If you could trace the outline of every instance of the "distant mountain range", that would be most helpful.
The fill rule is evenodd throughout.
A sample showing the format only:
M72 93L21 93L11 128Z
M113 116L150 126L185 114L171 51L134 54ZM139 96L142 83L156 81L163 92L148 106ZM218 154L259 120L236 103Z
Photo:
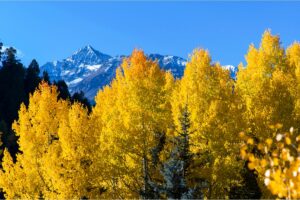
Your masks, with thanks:
M43 71L47 71L51 80L51 81L58 80L65 80L72 94L78 91L83 91L88 99L92 102L97 92L97 91L106 85L110 83L115 76L116 69L119 67L123 59L129 56L117 56L113 57L109 55L99 52L89 45L78 50L74 54L67 58L59 61L48 62L41 67L41 74ZM150 54L146 56L153 60L157 60L161 68L166 70L170 70L174 77L179 78L182 76L187 62L188 61L180 57L167 55L154 54ZM223 67L230 70L231 75L234 79L236 72L237 68L230 65L228 65Z

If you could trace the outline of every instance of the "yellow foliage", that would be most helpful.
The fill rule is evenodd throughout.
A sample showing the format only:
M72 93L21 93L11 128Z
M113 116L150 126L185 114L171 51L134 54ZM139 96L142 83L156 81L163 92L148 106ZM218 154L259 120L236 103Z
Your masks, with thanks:
M245 152L246 151L241 149L241 153L246 153L245 159L249 161L248 165L249 169L257 171L261 179L263 179L265 185L272 193L280 198L294 199L300 197L300 162L299 155L300 151L295 147L299 145L299 141L296 141L296 136L292 136L291 133L287 132L283 133L281 128L278 128L273 134L274 138L270 138L265 141L261 141L260 143L250 144L245 141L249 147L248 149L255 149L259 144L265 147L259 151L259 156L256 156L249 151ZM285 141L285 143L281 143L282 145L275 144L283 138Z
M300 167L300 162L297 155L300 151L300 137L297 133L299 127L289 128L300 123L300 58L300 43L294 43L286 51L281 47L279 37L273 35L267 30L263 35L259 48L251 44L245 57L246 65L240 64L238 69L237 80L232 79L228 70L222 68L219 63L213 63L207 50L196 49L188 61L182 79L175 80L171 73L160 69L158 62L148 59L141 50L134 50L131 56L124 59L116 74L116 78L99 92L95 98L96 104L90 113L80 104L58 99L58 93L56 87L42 83L30 98L28 107L21 105L18 120L14 122L13 129L18 137L19 151L15 163L7 150L4 151L2 166L0 173L0 186L4 191L7 198L28 198L32 199L45 198L53 199L94 198L139 198L145 187L146 178L165 184L158 167L153 164L153 151L159 143L162 136L166 137L165 143L158 156L161 163L168 159L168 153L175 144L171 141L180 134L181 124L180 119L183 109L187 108L190 118L189 137L189 149L193 156L191 173L186 176L188 186L192 188L197 180L204 178L208 183L208 188L203 189L205 198L228 198L231 187L240 186L242 181L241 172L246 164L241 158L248 161L248 167L258 172L260 179L266 186L261 188L265 194L266 187L276 196L290 198L299 198L300 179L298 175Z
M87 112L82 106L76 104L71 107L69 102L61 100L57 100L58 93L55 87L42 83L34 94L30 96L29 105L27 109L23 104L19 112L19 119L13 124L13 128L19 137L19 142L21 153L17 153L17 160L14 164L11 157L7 151L5 151L3 162L3 170L0 171L0 186L4 189L7 198L29 198L34 199L41 198L80 198L84 197L93 198L99 198L103 188L101 184L101 163L97 162L98 156L94 154L98 144L89 120Z
M244 163L235 158L239 151L238 138L238 131L237 124L239 116L238 108L235 105L235 96L232 92L234 83L230 76L229 71L222 68L219 63L212 64L208 51L201 49L193 51L194 52L186 66L184 75L174 89L172 103L173 118L177 127L180 127L179 115L186 104L191 115L191 131L194 133L190 135L192 143L191 146L191 151L201 156L196 158L201 162L205 162L205 166L199 169L198 177L205 177L212 186L209 193L205 194L208 198L224 198L228 197L229 186L238 185L241 179L239 171ZM231 173L233 169L237 173Z
M270 136L271 132L267 132L269 124L275 124L279 122L287 127L291 126L293 123L293 112L294 108L293 93L294 84L293 77L293 71L288 64L284 50L280 45L279 37L271 35L270 31L266 31L263 35L260 46L257 50L254 45L250 45L246 59L247 65L244 67L240 67L237 75L236 92L243 102L245 109L243 116L244 121L247 122L247 126L252 132L261 134L256 137L262 138L266 138Z
M108 150L106 157L110 171L108 175L114 178L114 181L109 183L112 189L107 191L108 198L138 198L143 184L143 178L145 171L143 173L143 159L150 163L151 157L151 151L157 143L159 134L167 133L167 129L172 126L172 121L170 105L170 94L173 88L174 80L171 74L161 70L156 62L147 59L143 52L138 50L134 50L130 58L124 60L121 66L117 71L116 79L112 83L110 87L107 87L96 96L96 105L93 111L93 116L95 123L102 124L101 133L101 140L106 141L103 148ZM146 166L146 171L151 171L151 166Z

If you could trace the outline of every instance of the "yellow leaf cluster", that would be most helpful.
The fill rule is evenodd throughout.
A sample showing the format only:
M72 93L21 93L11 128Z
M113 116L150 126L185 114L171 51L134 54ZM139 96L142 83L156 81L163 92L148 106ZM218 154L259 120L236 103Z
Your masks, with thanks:
M299 141L296 140L298 133L293 131L289 132L282 132L281 128L277 126L279 128L273 133L274 137L254 144L249 144L247 141L251 138L243 137L242 138L245 142L244 146L241 149L241 154L244 159L248 160L248 167L252 170L256 170L263 181L265 185L272 193L280 198L295 199L300 198L300 163L299 154L300 152L298 148L300 145ZM260 152L255 156L252 152L255 148ZM271 130L275 130L272 127Z
M174 79L171 73L160 68L158 62L148 59L142 50L134 50L131 56L124 59L116 73L116 77L111 84L100 90L95 98L96 103L90 113L79 103L72 104L67 100L59 100L56 87L42 83L30 98L28 107L21 105L18 119L13 125L13 129L19 138L20 151L14 161L8 151L4 151L2 167L0 171L0 186L4 191L7 198L62 198L66 199L81 198L139 198L142 191L146 191L146 182L153 181L161 186L168 185L159 168L168 160L175 145L174 139L183 132L180 119L185 108L189 114L189 151L192 155L192 168L186 177L188 188L195 188L197 180L204 180L208 183L201 191L205 198L228 198L233 187L242 186L242 172L246 163L249 168L258 172L261 182L275 195L290 198L299 198L298 192L300 187L299 168L300 137L296 134L299 127L295 126L300 122L300 43L295 43L286 50L280 44L279 36L273 36L269 30L263 34L260 46L250 45L246 58L245 66L240 64L236 80L232 79L229 72L218 63L214 63L208 51L203 49L195 49L188 61L182 79ZM164 143L155 158L154 154L163 137Z

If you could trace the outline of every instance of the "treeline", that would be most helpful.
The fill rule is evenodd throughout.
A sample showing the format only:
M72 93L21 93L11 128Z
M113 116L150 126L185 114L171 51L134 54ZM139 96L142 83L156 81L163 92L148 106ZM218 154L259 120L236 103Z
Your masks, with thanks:
M144 198L148 199L169 198L182 199L215 198L261 198L290 197L299 198L297 191L290 189L284 194L280 189L286 185L274 186L282 180L286 181L287 176L277 175L285 170L278 162L274 178L263 170L270 166L275 166L269 159L260 160L264 154L270 155L275 152L278 156L284 147L276 149L278 145L271 139L278 136L274 134L274 128L288 130L293 127L292 133L297 133L300 116L300 43L294 43L286 51L280 44L279 38L266 31L263 35L260 46L256 48L251 44L246 57L246 65L240 64L236 80L232 79L228 70L222 68L219 63L213 63L207 50L196 49L187 63L183 78L175 80L170 72L163 71L157 63L146 58L142 51L135 49L130 57L125 59L117 71L116 77L110 85L99 91L95 99L96 104L90 111L80 102L72 103L70 99L60 98L59 87L42 81L38 88L20 108L17 121L13 122L12 129L18 137L19 150L15 160L9 151L5 150L0 173L0 185L7 198L90 198ZM299 175L292 173L294 186ZM285 139L285 144L292 145L291 139Z
M12 124L14 120L18 119L18 113L20 106L22 102L27 106L28 106L30 96L35 90L42 81L52 84L57 86L59 94L58 97L64 99L70 99L72 102L79 101L88 107L89 111L91 107L87 99L85 98L83 93L75 93L72 97L69 92L66 84L63 80L59 81L50 82L47 72L44 72L42 77L40 77L40 72L39 65L35 59L31 62L27 68L17 59L16 54L17 53L15 49L11 47L10 48L2 49L4 44L0 43L0 95L0 130L3 144L1 149L7 148L14 158L16 153L18 152L17 138L14 132L11 128Z

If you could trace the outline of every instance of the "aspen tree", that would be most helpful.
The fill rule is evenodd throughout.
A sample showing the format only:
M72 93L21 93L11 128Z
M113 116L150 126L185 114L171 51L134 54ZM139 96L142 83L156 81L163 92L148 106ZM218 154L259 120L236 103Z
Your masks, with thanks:
M245 106L244 119L247 123L250 132L259 133L256 137L267 138L271 133L267 131L269 125L279 123L284 124L284 126L290 127L293 123L293 115L294 105L293 90L294 86L292 70L287 63L287 61L284 49L280 45L280 41L278 36L271 35L270 31L267 31L263 34L260 46L257 50L254 45L250 45L246 58L247 65L244 68L241 64L237 75L236 92L241 98Z
M111 177L115 181L111 181L110 185L112 189L107 192L110 198L135 198L139 197L140 192L148 190L146 182L152 174L154 169L151 166L151 149L154 148L161 133L166 132L167 128L171 126L172 122L170 103L168 102L169 94L173 80L170 74L168 75L164 71L159 68L157 62L148 60L142 51L134 50L130 58L124 60L121 66L117 71L116 77L111 86L107 86L104 90L99 92L96 98L96 105L93 111L94 119L96 119L101 131L100 140L106 143L107 154Z
M240 181L240 176L239 171L243 162L238 161L237 155L239 150L237 134L238 130L237 122L238 116L238 109L235 103L235 96L233 92L233 81L230 77L229 71L222 69L219 63L212 64L208 51L201 49L194 50L194 52L184 71L184 76L175 89L172 103L173 117L178 128L181 122L177 120L180 115L180 111L187 103L191 121L191 131L193 132L190 139L191 143L190 147L192 152L198 155L198 166L194 175L199 178L205 178L209 184L209 188L204 195L209 198L227 198L230 186L238 185ZM237 173L232 173L233 170Z
M24 104L22 104L19 112L19 120L13 124L13 128L19 138L18 141L21 153L17 153L17 162L14 164L11 157L7 151L4 156L3 163L3 170L0 174L0 184L6 193L6 198L35 198L44 197L44 193L55 193L53 186L45 180L44 161L43 159L51 147L51 144L56 143L57 134L59 122L67 108L67 103L62 101L57 101L57 92L55 87L49 87L46 83L42 83L39 88L30 98L30 102L27 109Z

